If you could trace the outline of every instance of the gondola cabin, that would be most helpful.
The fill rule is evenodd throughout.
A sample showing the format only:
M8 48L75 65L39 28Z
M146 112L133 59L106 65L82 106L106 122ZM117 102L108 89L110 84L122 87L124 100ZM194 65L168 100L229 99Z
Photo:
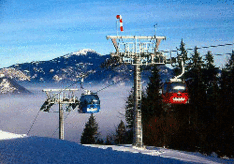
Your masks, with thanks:
M87 93L81 95L80 101L79 108L78 112L81 113L98 113L100 109L100 101L98 95L89 91L85 92Z
M188 103L189 100L188 95L188 90L185 82L179 79L173 80L171 78L170 82L168 82L164 83L162 90L162 94L163 102L173 104L184 104Z

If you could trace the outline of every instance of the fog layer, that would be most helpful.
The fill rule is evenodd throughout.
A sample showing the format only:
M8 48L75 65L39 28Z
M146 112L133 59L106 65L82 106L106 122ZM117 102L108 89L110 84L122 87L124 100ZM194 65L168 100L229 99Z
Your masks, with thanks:
M26 134L29 130L41 106L47 98L46 94L41 89L56 88L64 88L66 85L42 84L38 85L34 84L24 84L24 87L34 93L31 95L21 95L4 97L0 99L0 129L5 131L22 134ZM119 123L121 119L124 121L125 117L119 113L125 114L125 109L126 101L130 91L131 86L115 85L108 88L102 91L98 92L99 97L101 102L101 108L100 112L94 115L99 126L99 132L101 133L101 137L105 138L106 134L111 134L115 132L115 129ZM52 111L58 111L58 105L54 105L50 113L40 112L29 134L31 136L37 136L58 138L59 114ZM83 130L87 121L91 114L79 114L76 109L69 113L65 111L65 139L70 141L79 142ZM88 85L84 88L96 92L106 86L104 85L94 86ZM83 91L78 91L76 95L79 97Z

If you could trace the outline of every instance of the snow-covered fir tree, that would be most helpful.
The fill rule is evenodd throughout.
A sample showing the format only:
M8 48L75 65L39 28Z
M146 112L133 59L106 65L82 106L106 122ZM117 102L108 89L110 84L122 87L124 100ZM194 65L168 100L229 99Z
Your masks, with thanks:
M98 132L98 125L93 114L92 113L87 123L86 124L81 137L81 143L84 144L95 144L97 141L99 133Z
M121 121L116 130L115 141L116 144L125 144L126 142L126 128L124 123L121 119Z

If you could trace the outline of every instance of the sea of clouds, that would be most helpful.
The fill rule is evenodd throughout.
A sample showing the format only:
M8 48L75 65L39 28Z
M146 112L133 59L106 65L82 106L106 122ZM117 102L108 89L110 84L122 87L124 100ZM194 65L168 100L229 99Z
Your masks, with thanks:
M0 130L21 134L27 134L41 106L47 98L46 94L41 89L56 88L66 88L69 84L44 84L24 84L22 85L34 94L28 95L5 96L0 99ZM115 133L116 128L120 122L120 120L125 120L124 116L125 112L125 108L127 97L129 96L132 86L118 85L114 85L103 90L98 93L101 103L101 109L99 113L94 114L94 115L99 126L100 137L105 139L106 135ZM59 114L55 112L58 111L58 105L54 105L51 109L51 113L44 112L40 112L32 128L29 133L29 136L34 136L49 137L58 138ZM83 130L87 121L91 114L81 114L77 112L77 108L69 113L66 111L64 115L65 119L65 139L70 141L79 142ZM94 85L85 85L85 88L94 92L106 87L106 85ZM75 94L79 97L83 91L81 90ZM73 88L79 88L79 86L73 86Z

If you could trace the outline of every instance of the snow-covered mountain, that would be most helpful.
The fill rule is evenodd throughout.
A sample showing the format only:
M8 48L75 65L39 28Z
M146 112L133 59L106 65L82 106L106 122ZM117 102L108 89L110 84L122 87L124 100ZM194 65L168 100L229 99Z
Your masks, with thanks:
M91 52L92 53L97 53L98 54L95 50L89 49L83 49L78 51L72 52L69 54L64 55L63 57L68 58L73 55L82 56L83 55L84 56ZM101 54L98 55L101 56Z
M31 92L29 91L22 86L20 85L14 80L8 77L6 77L2 74L1 73L0 82L0 95L13 94L27 94Z
M0 131L0 163L23 164L45 164L49 163L70 164L80 164L78 163L87 164L132 164L136 163L143 164L191 164L189 163L218 164L233 163L234 159L222 159L215 157L211 157L203 155L199 153L194 153L174 150L157 147L147 147L143 149L134 148L130 145L124 145L120 146L114 145L82 145L72 142L50 138L40 137L31 137L24 135L15 134L7 132Z
M0 77L5 76L12 79L13 78L18 81L30 81L30 77L28 76L24 73L23 72L12 67L8 67L10 68L4 68L0 70Z
M89 49L84 49L79 51L70 53L48 61L40 61L28 63L18 64L4 69L6 75L10 71L14 70L23 73L23 74L18 73L17 76L11 73L11 78L13 75L15 79L19 81L26 81L24 80L35 82L49 82L72 81L76 81L80 79L76 78L83 73L90 73L88 77L85 80L85 82L100 83L109 83L118 80L125 79L125 82L133 81L132 73L133 75L133 66L127 65L129 66L123 65L113 70L99 67L100 65L108 59L111 55L99 55L96 51ZM161 74L162 79L164 79L171 75L172 71L168 68L164 66L160 66ZM147 80L149 75L149 71L144 71L142 76L143 80Z

